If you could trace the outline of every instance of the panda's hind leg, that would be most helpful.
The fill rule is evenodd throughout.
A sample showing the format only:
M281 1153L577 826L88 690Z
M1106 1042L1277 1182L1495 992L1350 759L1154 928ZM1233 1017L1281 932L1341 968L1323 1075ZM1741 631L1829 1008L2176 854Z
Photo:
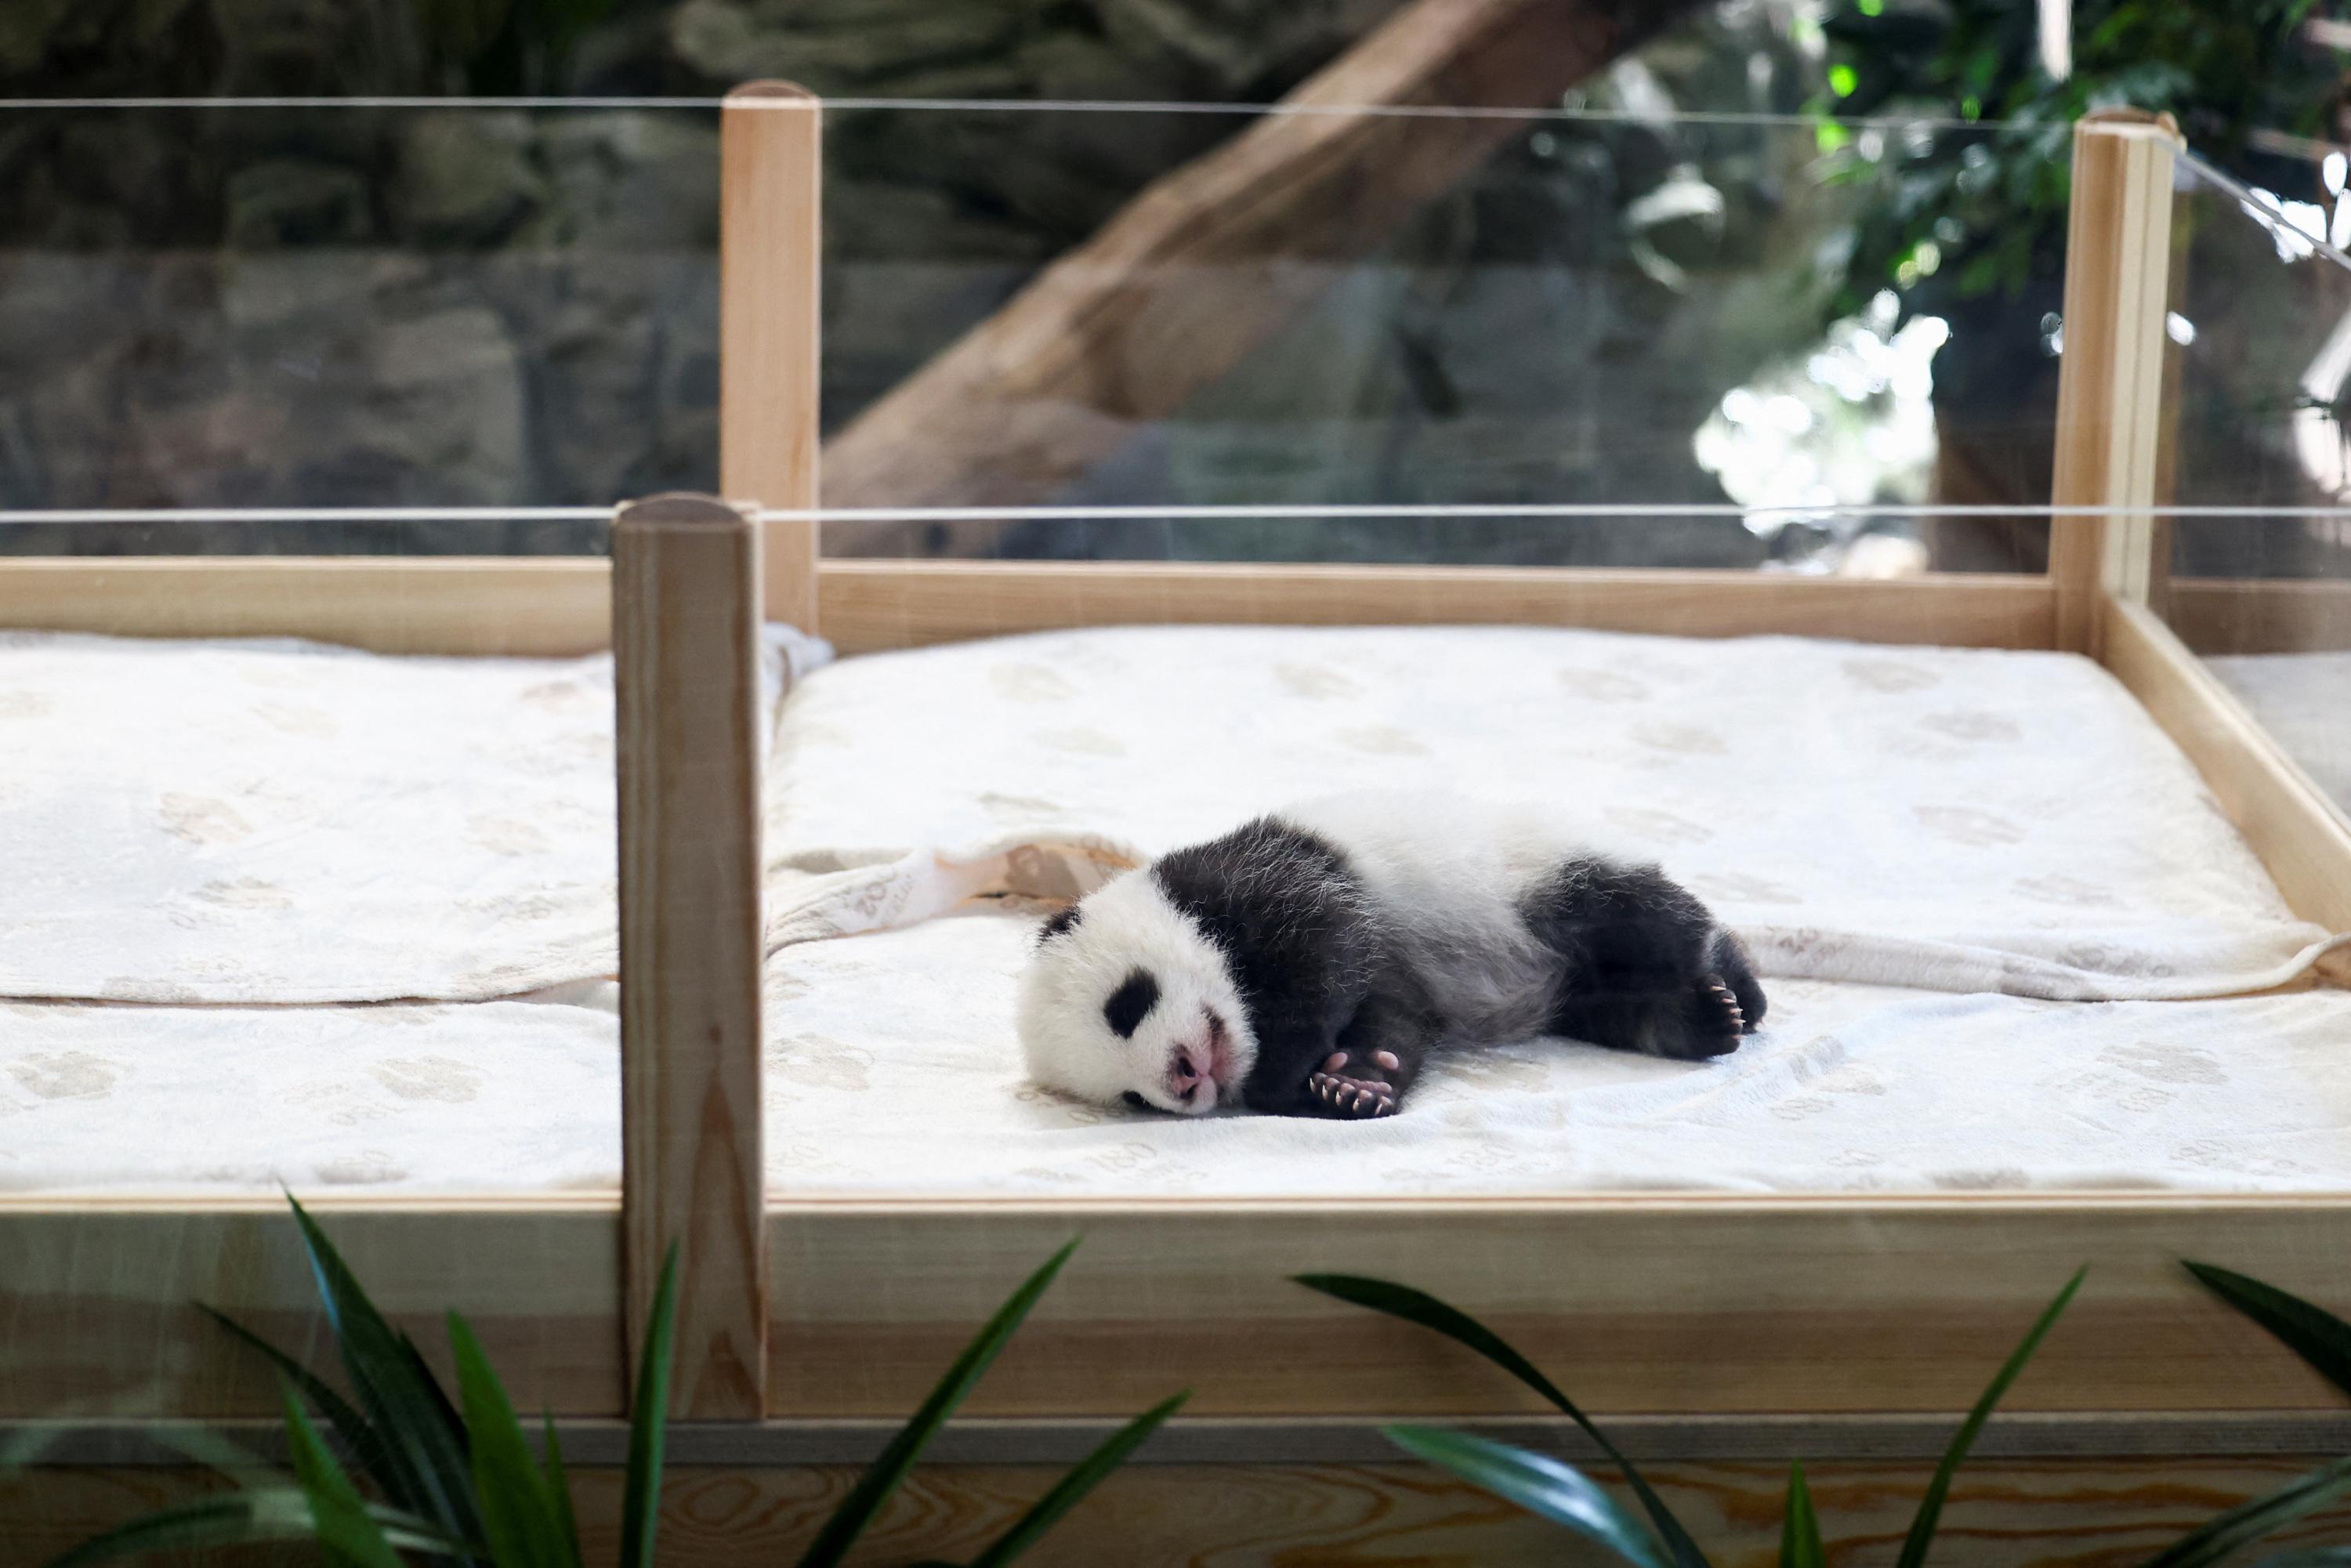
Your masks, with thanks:
M1335 1036L1332 1051L1307 1080L1311 1113L1343 1119L1370 1119L1395 1113L1436 1040L1437 1022L1430 1010L1375 991L1365 998L1352 1020Z
M1730 1053L1761 1022L1766 1000L1742 949L1698 898L1654 866L1628 865L1593 856L1567 862L1531 895L1522 912L1531 928L1561 957L1562 981L1549 1025L1551 1031L1609 1047L1680 1060L1706 1059Z

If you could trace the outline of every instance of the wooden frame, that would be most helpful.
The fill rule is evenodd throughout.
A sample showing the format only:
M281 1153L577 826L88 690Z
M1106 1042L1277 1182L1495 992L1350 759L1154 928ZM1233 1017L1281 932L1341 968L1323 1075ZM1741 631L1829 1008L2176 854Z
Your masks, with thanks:
M1158 1397L1180 1362L1199 1385L1194 1416L1156 1450L1170 1459L1364 1458L1369 1422L1392 1415L1524 1419L1524 1394L1428 1339L1296 1290L1284 1276L1311 1266L1428 1279L1517 1340L1592 1409L1651 1432L1655 1456L1693 1463L1770 1452L1888 1463L1886 1432L1938 1430L2074 1266L2096 1268L2059 1342L2015 1392L1995 1442L2074 1456L2319 1451L2346 1437L2318 1379L2200 1297L2170 1260L2209 1256L2326 1301L2351 1300L2351 1198L2058 1194L1758 1199L1683 1196L1263 1203L779 1199L761 1192L753 612L793 610L853 653L1000 632L1144 621L1309 623L1523 621L1707 635L1777 632L2096 652L2191 756L2301 914L2351 928L2351 830L2145 606L2158 540L2137 515L2061 517L2051 575L1870 583L1718 573L818 561L814 521L749 522L737 507L671 498L622 515L613 562L0 561L0 624L189 636L293 632L391 652L571 653L611 643L619 662L627 1108L625 1196L322 1202L314 1206L390 1310L437 1357L437 1313L455 1305L481 1328L519 1406L553 1409L587 1435L624 1408L624 1357L663 1248L689 1235L677 1415L738 1421L743 1464L820 1464L869 1450L878 1419L903 1414L1009 1284L1075 1229L1090 1244L972 1406L971 1454L1033 1456ZM227 1419L266 1413L271 1390L188 1303L203 1299L278 1332L318 1331L293 1235L274 1201L0 1198L0 1422ZM727 108L726 476L786 511L814 500L814 100L755 88ZM2059 485L2067 506L2150 507L2147 317L2163 294L2129 247L2160 243L2162 128L2094 119L2077 133L2076 283L2095 300L2069 318Z

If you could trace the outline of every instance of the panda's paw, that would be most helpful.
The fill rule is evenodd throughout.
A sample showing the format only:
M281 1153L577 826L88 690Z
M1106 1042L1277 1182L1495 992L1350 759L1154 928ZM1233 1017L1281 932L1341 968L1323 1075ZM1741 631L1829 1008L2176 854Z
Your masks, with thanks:
M1737 1049L1742 1036L1752 1031L1754 1025L1749 1020L1733 987L1720 976L1702 976L1693 986L1684 1009L1685 1048L1679 1054L1687 1059L1705 1059L1727 1054Z
M1333 1071L1318 1071L1309 1076L1308 1088L1322 1114L1340 1119L1371 1119L1394 1114L1397 1108L1397 1092L1388 1083L1375 1080L1355 1078Z

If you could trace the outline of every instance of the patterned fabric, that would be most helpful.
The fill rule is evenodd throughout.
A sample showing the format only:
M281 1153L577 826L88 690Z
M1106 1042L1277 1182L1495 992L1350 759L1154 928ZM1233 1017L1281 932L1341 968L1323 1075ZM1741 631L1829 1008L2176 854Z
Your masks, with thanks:
M1069 898L1114 870L1294 799L1352 787L1446 788L1548 802L1594 841L1664 863L1747 938L1766 975L2066 998L2190 997L2263 989L2301 974L2330 934L2295 920L2191 767L2125 691L2088 660L2056 653L1875 646L1783 638L1703 641L1529 628L1129 629L1045 634L861 658L820 672L786 701L768 795L773 943L909 925L983 893Z
M0 632L0 830L10 861L0 884L0 996L220 1004L486 998L615 973L617 959L611 668L609 655L574 660L394 658L294 642L172 642ZM820 663L822 647L778 629L769 636L770 688L780 692L785 658Z
M798 1197L1535 1195L1635 1189L1810 1192L2118 1188L2220 1191L2341 1191L2351 1182L2351 995L2328 990L2211 1002L2074 1004L1778 980L1768 1028L1720 1062L1674 1063L1549 1040L1439 1059L1394 1120L1346 1124L1239 1115L1183 1120L1071 1103L1024 1082L1010 1022L1013 986L1042 907L945 917L906 930L792 946L770 962L767 1070L770 1190ZM0 1003L0 1191L395 1193L616 1191L619 1178L617 1026L611 986L574 988L538 1002L254 1009Z
M2322 991L2210 1002L2077 1004L1778 980L1766 1030L1720 1061L1683 1064L1551 1040L1437 1058L1394 1119L1350 1124L1228 1114L1189 1120L1075 1103L1025 1082L1010 1019L1015 982L1037 920L985 914L940 918L906 930L787 948L769 966L768 1055L769 1187L795 1197L973 1196L1102 1197L1530 1195L1632 1189L1838 1192L2124 1187L2220 1191L2342 1191L2351 1176L2351 993Z
M0 1191L54 1193L113 1189L146 1194L379 1191L406 1193L617 1190L620 1150L617 1017L606 998L590 993L584 1005L518 1002L258 1008L0 1002Z

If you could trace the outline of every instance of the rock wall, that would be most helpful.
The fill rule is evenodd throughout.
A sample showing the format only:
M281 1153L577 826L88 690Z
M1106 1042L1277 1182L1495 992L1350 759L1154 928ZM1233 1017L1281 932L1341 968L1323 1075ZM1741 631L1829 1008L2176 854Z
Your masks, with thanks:
M716 113L702 110L24 110L0 117L0 507L595 505L658 488L710 486L716 475ZM1793 108L1812 90L1810 60L1789 40L1796 0L1729 0L1594 85L1586 101L1633 119L1535 128L1382 253L1340 269L1322 308L1081 487L1077 500L1719 498L1689 455L1688 436L1729 386L1816 334L1822 210L1802 196L1802 138L1674 123L1675 106ZM507 89L714 95L737 79L780 74L839 98L1259 100L1277 97L1377 21L1396 0L705 0L618 5L585 31L467 44L445 18L475 15L458 0L26 0L0 8L0 93L378 94ZM835 425L994 308L1146 183L1238 128L1230 116L841 108L829 116L825 417ZM1761 547L1736 528L1496 527L1456 531L1447 544L1478 559L1752 559ZM543 525L378 528L307 547L433 550L592 549L594 528ZM1301 553L1296 536L1062 530L1014 547L1043 553ZM70 549L294 549L287 532L214 528L190 538L85 527ZM1425 534L1330 529L1306 554L1426 549ZM64 549L63 535L15 529L0 549ZM564 0L517 0L519 16L561 16Z

